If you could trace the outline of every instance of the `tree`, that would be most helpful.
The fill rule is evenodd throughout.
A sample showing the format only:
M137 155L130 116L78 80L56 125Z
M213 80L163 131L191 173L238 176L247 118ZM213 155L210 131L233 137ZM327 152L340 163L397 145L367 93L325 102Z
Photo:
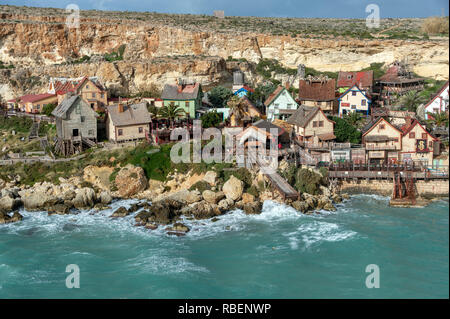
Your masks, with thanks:
M444 127L442 126L448 127L449 123L449 118L448 114L444 112L436 113L432 113L428 112L429 120L430 123L436 127Z
M56 107L58 105L55 103L50 103L43 106L43 111L42 111L45 115L50 116L51 116L51 114Z
M350 125L346 120L338 117L331 117L331 118L335 123L335 127L334 132L336 137L336 141L341 143L345 142L349 142L355 144L360 144L361 142L361 132L357 130L354 126Z
M258 86L255 88L255 92L250 92L248 95L248 99L254 103L256 105L262 105L265 100L275 91L276 87L276 85L270 82L265 83L265 84Z
M148 110L152 117L152 119L156 120L160 115L161 111L161 109L155 106L150 106L152 105L148 106Z
M344 116L344 120L350 125L355 127L358 128L362 125L363 119L360 113L354 112L350 112L352 113L349 113Z
M233 96L233 92L229 89L222 86L218 86L216 87L215 87L209 91L209 100L213 105L214 107L219 108L225 107L229 99Z
M169 120L171 124L171 125L173 129L173 121L177 118L184 116L186 114L184 110L178 106L171 104L172 105L165 106L161 108L160 113L162 118L165 118Z
M213 111L205 113L200 117L201 123L203 128L217 127L222 121L222 116L214 110Z
M412 90L414 91L410 91L399 97L399 102L403 107L409 111L414 112L416 112L418 105L424 102L424 97L420 95L418 91Z
M228 102L228 106L230 109L230 115L233 121L231 124L233 126L237 126L242 124L242 119L244 118L246 111L246 106L242 99L236 96L233 96Z

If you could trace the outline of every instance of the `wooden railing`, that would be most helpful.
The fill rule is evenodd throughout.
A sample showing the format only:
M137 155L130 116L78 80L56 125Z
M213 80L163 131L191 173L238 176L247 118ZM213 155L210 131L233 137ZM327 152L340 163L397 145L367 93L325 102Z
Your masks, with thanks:
M366 145L365 148L368 151L373 151L390 150L400 150L400 148L396 145Z

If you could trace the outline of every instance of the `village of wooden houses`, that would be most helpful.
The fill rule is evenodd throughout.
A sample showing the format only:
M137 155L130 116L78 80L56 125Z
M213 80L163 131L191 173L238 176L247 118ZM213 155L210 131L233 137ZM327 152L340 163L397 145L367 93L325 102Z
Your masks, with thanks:
M389 179L394 181L393 199L414 198L410 192L416 179L448 179L448 129L449 81L435 88L427 98L419 101L419 93L428 88L425 80L414 75L405 63L399 61L386 66L384 75L375 79L373 71L339 72L336 78L306 74L304 65L298 66L298 88L291 85L269 85L248 83L242 70L234 70L232 87L218 86L204 92L201 83L181 78L165 84L159 95L133 98L109 96L101 78L86 76L75 78L50 78L47 91L39 94L28 94L8 101L3 107L5 117L28 117L34 121L28 139L40 139L43 151L32 154L8 153L1 160L2 165L22 161L30 163L58 158L74 159L93 148L119 148L144 142L156 146L171 143L170 132L179 127L192 128L193 120L200 119L203 127L243 127L245 131L267 131L266 148L270 147L273 132L277 132L278 143L278 156L300 165L328 168L329 179ZM50 123L56 127L56 136L51 138L38 134L41 123ZM284 196L290 196L288 186L274 178L273 183ZM249 140L239 140L247 148L253 145ZM242 134L243 138L252 134Z

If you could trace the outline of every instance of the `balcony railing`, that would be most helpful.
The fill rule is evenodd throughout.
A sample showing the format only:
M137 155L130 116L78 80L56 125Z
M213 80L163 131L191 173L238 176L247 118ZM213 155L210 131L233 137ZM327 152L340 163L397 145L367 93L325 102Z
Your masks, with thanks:
M390 150L397 150L399 151L400 149L401 148L396 145L366 145L365 147L367 151L373 151Z

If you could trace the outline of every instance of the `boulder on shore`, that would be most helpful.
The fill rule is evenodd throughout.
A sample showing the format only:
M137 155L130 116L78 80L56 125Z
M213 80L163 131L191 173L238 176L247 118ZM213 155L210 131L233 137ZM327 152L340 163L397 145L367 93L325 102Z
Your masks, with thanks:
M209 203L212 204L216 204L222 199L226 196L225 195L222 191L216 192L209 190L205 190L202 194L204 200Z
M83 171L83 179L88 182L102 190L110 190L110 183L109 176L113 173L114 169L113 167L101 167L90 165L85 167Z
M184 204L185 203L170 199L166 199L158 202L153 203L151 207L152 215L149 220L156 223L161 224L169 224L173 221L180 215L180 211Z
M60 215L64 215L69 214L70 207L64 204L56 204L47 208L49 216L50 215L56 214Z
M0 198L0 210L11 211L20 206L21 202L20 199L16 199L10 196L5 196Z
M243 193L242 196L242 202L245 204L249 203L253 203L255 200L255 196L252 195L248 193Z
M183 207L181 211L179 212L185 215L190 215L194 217L196 219L208 219L222 214L222 212L217 204L212 204L205 201L201 201L201 202L196 203Z
M173 226L170 226L166 228L166 231L171 232L177 232L186 233L190 231L190 228L182 223L174 223Z
M75 197L72 201L74 207L79 209L86 208L92 208L94 205L96 201L96 196L95 192L92 188L86 187L80 189L76 189L75 193L76 193Z
M190 191L185 198L186 203L189 204L190 204L201 201L202 200L202 196L199 191L195 190L191 191Z
M213 171L208 171L203 178L203 180L212 186L216 186L217 180L217 173Z
M260 214L261 214L262 211L263 203L259 201L255 201L250 203L244 203L241 201L242 202L237 203L236 207L243 210L247 215Z
M140 192L144 191L147 187L148 183L145 174L144 170L140 167L136 167L130 164L120 170L115 179L115 184L118 190L119 195L123 198L128 198Z
M8 214L4 212L0 211L0 224L6 224L21 221L23 218L23 216L19 213L17 211L13 213L12 217Z
M221 211L224 212L228 210L233 208L234 202L232 199L225 198L220 201L219 200L218 206Z
M151 216L155 215L154 214L146 210L144 210L140 212L135 216L135 220L138 225L144 225L147 223Z
M226 198L231 199L234 201L238 201L241 197L243 193L244 188L244 184L243 182L232 175L224 185L222 190L225 194Z
M100 202L105 205L107 205L111 203L112 202L112 198L111 194L107 191L102 191L100 194Z
M114 212L110 217L113 218L124 217L130 214L126 208L125 207L121 207L119 208L115 211Z

